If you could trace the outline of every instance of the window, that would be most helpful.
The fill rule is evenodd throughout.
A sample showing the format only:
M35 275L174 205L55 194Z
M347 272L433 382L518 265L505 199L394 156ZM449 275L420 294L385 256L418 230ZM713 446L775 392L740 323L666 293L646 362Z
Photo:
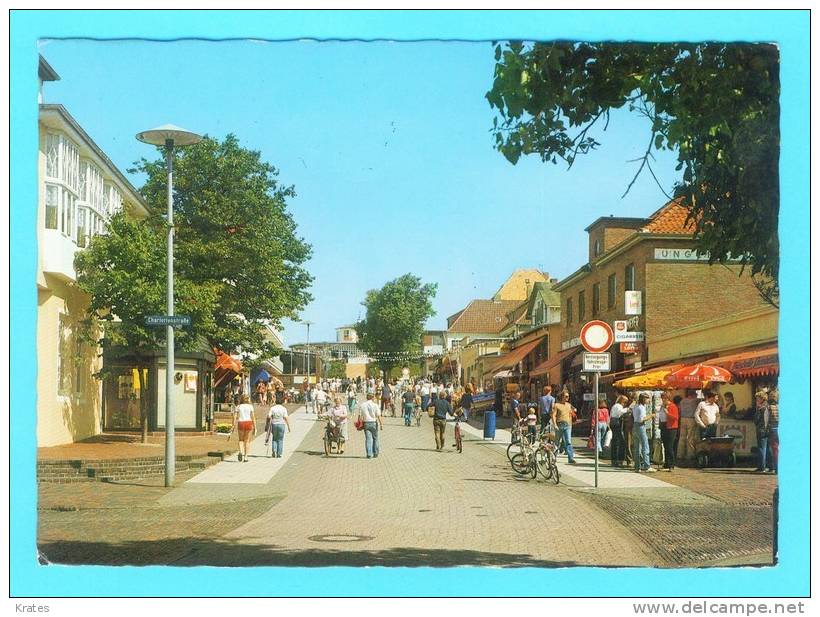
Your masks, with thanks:
M600 255L602 251L602 242L600 238L596 239L594 243L593 256L596 257Z
M58 229L60 190L58 186L51 184L45 184L45 227L48 229Z
M77 234L76 238L77 244L80 248L85 248L87 244L88 232L88 227L87 227L89 216L88 209L84 207L78 207L77 212Z
M625 282L624 280L625 287L625 291L635 290L635 268L634 264L628 264L625 269Z
M46 150L45 154L46 160L46 170L45 172L47 177L58 179L59 177L59 157L60 139L59 135L48 133L46 136Z
M62 188L62 210L61 225L60 229L67 237L73 237L74 231L73 229L74 221L75 197L68 191Z
M567 299L566 308L567 314L566 319L567 317L567 322L566 320L567 325L571 325L573 317L573 312L572 299Z
M70 382L71 378L70 362L71 356L71 351L69 346L70 332L70 325L66 314L61 313L59 316L58 327L58 369L57 373L58 381L58 394L66 396L71 394Z
M592 314L597 315L600 311L600 283L594 283L592 290Z
M617 291L616 286L616 276L614 273L608 276L607 305L609 308L613 308L616 303L616 295Z
M578 295L578 316L579 322L585 318L585 291L581 290Z

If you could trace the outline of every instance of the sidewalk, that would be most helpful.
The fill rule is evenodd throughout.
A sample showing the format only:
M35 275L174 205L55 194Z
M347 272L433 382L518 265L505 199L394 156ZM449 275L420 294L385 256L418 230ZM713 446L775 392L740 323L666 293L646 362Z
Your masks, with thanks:
M238 451L219 463L205 470L186 482L190 484L267 484L279 470L285 466L292 455L298 448L308 433L317 424L317 415L305 414L306 408L302 406L288 414L292 430L286 433L284 442L285 446L283 457L274 459L270 455L270 445L265 446L264 421L260 426L261 431L251 443L250 455L247 462L238 462Z

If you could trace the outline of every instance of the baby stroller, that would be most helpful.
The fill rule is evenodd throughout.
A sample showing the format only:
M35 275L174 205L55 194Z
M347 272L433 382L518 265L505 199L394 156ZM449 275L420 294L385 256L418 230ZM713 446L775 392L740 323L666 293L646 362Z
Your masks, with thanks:
M333 454L342 454L344 450L344 438L341 425L337 424L332 418L328 418L326 424L323 436L324 452L327 457Z

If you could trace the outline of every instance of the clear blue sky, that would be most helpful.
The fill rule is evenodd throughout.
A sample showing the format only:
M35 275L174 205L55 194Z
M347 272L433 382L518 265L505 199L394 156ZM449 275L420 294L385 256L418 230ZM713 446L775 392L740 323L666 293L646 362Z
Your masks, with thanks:
M491 43L291 42L235 42L50 41L42 43L40 51L62 78L45 86L44 101L63 104L123 172L140 156L154 156L152 148L134 140L135 133L167 122L219 138L234 132L243 146L262 151L262 157L280 169L282 183L295 185L297 196L289 205L302 236L313 245L314 256L307 266L315 278L312 292L315 299L302 316L312 321L311 340L334 340L334 327L356 321L366 291L408 271L439 285L429 328L444 328L446 318L472 299L489 297L515 268L539 267L560 279L587 262L586 226L599 216L647 216L662 205L666 199L648 174L643 174L626 198L620 199L637 165L626 161L641 156L648 140L647 121L627 112L614 113L600 150L579 159L571 170L527 157L513 167L492 146L492 111L483 96L491 85L494 62ZM673 155L665 152L655 163L656 174L670 191L676 175ZM304 325L284 323L287 344L304 341ZM131 177L138 188L143 178Z

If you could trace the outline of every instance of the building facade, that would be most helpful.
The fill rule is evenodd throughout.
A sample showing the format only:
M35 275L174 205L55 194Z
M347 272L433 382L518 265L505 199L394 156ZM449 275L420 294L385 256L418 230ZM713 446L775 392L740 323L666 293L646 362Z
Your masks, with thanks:
M93 376L101 370L99 348L92 341L100 337L98 332L84 331L83 322L89 301L86 295L77 288L73 263L75 254L87 245L93 235L104 234L110 217L123 209L137 217L147 216L148 210L143 198L63 106L41 103L39 107L38 197L37 234L38 256L37 280L38 302L37 337L37 434L39 446L57 445L79 440L99 433L102 429L101 383ZM42 59L40 66L40 83L60 79Z

